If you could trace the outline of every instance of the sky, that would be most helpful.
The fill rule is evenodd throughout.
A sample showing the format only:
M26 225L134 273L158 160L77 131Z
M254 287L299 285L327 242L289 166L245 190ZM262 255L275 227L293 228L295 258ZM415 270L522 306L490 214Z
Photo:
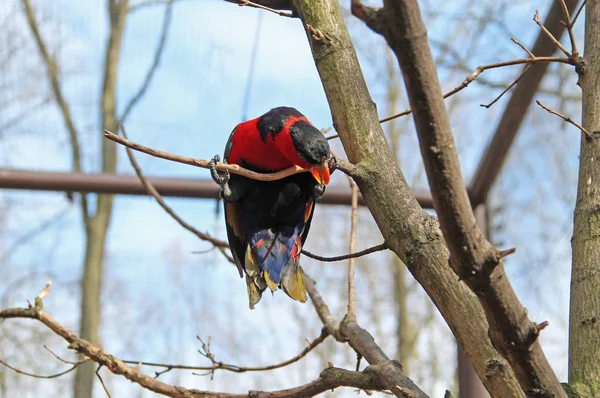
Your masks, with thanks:
M210 247L181 228L148 197L117 197L108 239L103 296L103 346L120 357L180 363L201 363L196 336L211 337L219 359L251 365L285 360L302 350L305 338L313 339L320 333L319 321L310 305L299 306L279 294L264 297L255 311L248 311L244 284L235 270L216 253L193 254ZM181 1L175 5L167 45L158 71L148 91L125 124L131 140L165 151L207 159L222 151L231 130L242 119L244 96L259 13L263 13L247 117L256 117L275 106L286 105L300 109L318 128L331 127L331 117L301 22L216 0ZM519 252L507 260L507 271L534 321L550 320L553 327L546 329L542 341L561 380L566 379L566 327L570 225L578 135L537 109L531 112L492 196L494 238L503 248L517 246ZM1 253L7 259L0 263L0 293L8 305L19 305L35 296L50 276L55 282L45 305L67 326L77 330L79 289L84 239L78 208L59 193L0 191ZM97 150L101 141L98 111L107 23L104 1L61 0L53 3L34 1L48 45L60 61L63 86L80 131L85 171L93 172L99 169ZM510 39L511 35L528 44L538 34L531 18L540 2L490 2L480 9L467 3L423 2L432 44L456 36L455 50L470 55L468 67L523 56ZM36 170L68 171L71 167L68 140L58 109L51 104L38 108L0 136L0 166ZM16 0L8 0L0 6L0 18L7 18L7 32L22 42L0 78L0 106L0 124L49 97L49 88ZM327 343L319 354L287 370L261 375L216 374L214 380L182 372L165 374L165 380L214 391L282 388L313 380L330 359L338 366L354 366L354 355L348 347ZM489 110L479 107L500 92L474 83L449 105L465 179L470 178L507 98ZM140 84L152 59L163 18L163 7L148 7L129 17L119 69L118 106L122 110ZM387 253L358 261L359 314L386 351L393 352L395 343ZM382 116L388 115L385 43L354 19L347 18L370 89ZM318 206L307 249L323 255L337 255L346 252L349 208ZM411 313L415 320L432 316L436 326L422 332L417 345L423 362L454 355L451 334L417 287L411 294ZM345 263L325 264L305 259L304 268L319 281L319 288L336 316L342 317L345 300ZM195 226L223 238L222 215L213 201L169 199L176 212ZM414 188L427 187L410 118L398 122L403 130L399 162ZM208 178L206 171L137 154L138 160L146 175ZM431 365L409 374L438 396L451 386L454 368ZM382 241L367 210L361 211L358 250ZM39 386L60 395L68 382L27 380L10 374L13 386L28 385L33 396ZM57 367L38 344L20 336L18 340L34 357L45 356L48 360L36 365L43 374ZM446 91L463 81L466 72L440 67L439 76ZM139 388L107 374L105 380L117 396L139 393ZM519 72L513 68L486 75L492 81L507 81ZM58 214L51 226L21 243L19 239ZM452 55L434 44L433 53L441 62L452 63ZM119 150L119 173L133 173L123 150ZM47 337L65 356L69 355L59 340ZM0 354L23 360L1 344ZM477 26L475 20L483 15L489 19L485 26ZM546 79L545 88L558 86L555 77ZM401 94L398 110L408 108L406 98ZM336 172L333 183L345 184L343 176ZM355 395L351 390L340 390L335 396ZM338 143L333 144L337 154L343 152ZM573 113L579 108L568 102Z

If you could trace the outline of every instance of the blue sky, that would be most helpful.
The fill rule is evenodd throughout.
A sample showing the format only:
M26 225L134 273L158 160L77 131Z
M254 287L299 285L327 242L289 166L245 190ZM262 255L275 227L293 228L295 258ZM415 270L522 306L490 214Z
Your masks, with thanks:
M312 307L298 305L278 294L272 299L266 295L255 311L248 311L245 287L236 270L214 253L201 255L191 253L209 247L173 222L150 198L117 197L110 231L105 271L103 343L108 350L122 357L181 363L202 363L195 335L213 336L213 346L219 359L251 365L284 360L302 350L304 338L314 339L321 328ZM206 159L221 152L231 129L240 121L247 75L259 11L219 1L201 0L176 3L167 45L158 73L144 98L125 124L132 140L167 151ZM571 207L565 204L574 192L573 168L577 160L577 134L536 108L532 110L492 197L495 223L501 226L494 237L503 248L517 246L519 252L507 260L507 269L534 321L550 320L552 326L544 331L543 341L562 381L566 376L566 322ZM62 82L81 134L85 171L97 171L100 134L98 107L103 52L107 23L103 1L61 0L55 3L35 2L48 43L61 61ZM279 105L297 106L317 127L330 127L331 117L301 22L264 12L249 112L251 118ZM34 297L50 275L56 280L46 305L58 319L76 330L83 238L78 208L74 205L64 218L16 249L7 264L0 264L0 290L14 306ZM425 8L431 41L442 41L455 33L457 52L471 54L468 67L522 56L519 48L510 42L510 34L529 44L538 33L531 19L536 8L543 8L547 2L521 1L502 14L493 1L481 9L432 1ZM69 170L70 149L62 122L55 106L46 106L32 114L0 138L0 160L2 167L48 170ZM217 374L214 381L185 372L165 374L165 380L214 391L283 388L313 379L329 359L339 366L353 366L354 354L346 347L329 342L319 354L288 370L259 375ZM469 178L507 99L487 111L478 105L494 98L500 92L475 83L460 94L452 119L465 177ZM387 254L379 254L358 262L358 303L362 324L371 330L387 352L394 353L394 323ZM128 20L119 75L118 102L121 109L138 87L152 58L163 17L162 7L151 7L137 13ZM6 216L0 249L6 250L16 239L69 205L61 193L1 192L0 197ZM37 53L18 11L8 29L15 29L26 44L1 80L23 99L0 111L0 123L49 91L38 64ZM388 114L384 42L351 17L349 23L371 91L382 117ZM307 249L327 256L346 252L349 208L318 207ZM345 263L324 264L304 259L304 268L318 279L321 291L337 316L342 317L345 300ZM169 203L191 224L223 238L222 214L216 215L213 201L170 199ZM410 118L398 123L403 129L399 157L407 178L417 187L426 187ZM436 315L435 327L421 333L418 345L422 361L454 355L449 330ZM136 156L147 175L208 177L206 171L141 155ZM433 383L430 366L415 370L411 375L436 396L451 386L454 369L445 365ZM361 212L358 249L381 242L367 210ZM426 317L430 308L419 287L411 292L411 310L414 320ZM466 19L454 18L463 8L476 17L487 12L502 19L480 29ZM445 90L457 86L467 74L441 67L439 74ZM138 389L114 376L104 377L117 396L137 393ZM506 81L518 73L517 68L484 74L490 81ZM60 391L67 383L63 381L36 381L34 386ZM119 173L133 173L124 151L120 151ZM0 16L18 8L18 0L11 0L7 8L0 7ZM14 385L34 383L11 374ZM567 182L562 185L552 179L563 172ZM54 364L48 361L39 371L46 374ZM557 85L554 77L545 80L547 88ZM347 183L337 172L334 183ZM400 111L408 106L401 93ZM578 105L567 104L574 116ZM57 351L65 345L53 339ZM337 396L355 394L347 389ZM0 100L13 94L5 91Z

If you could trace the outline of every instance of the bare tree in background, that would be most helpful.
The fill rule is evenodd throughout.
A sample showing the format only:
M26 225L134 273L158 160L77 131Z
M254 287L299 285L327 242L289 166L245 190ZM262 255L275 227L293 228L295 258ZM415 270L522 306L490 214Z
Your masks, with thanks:
M170 23L173 0L165 1L165 15L161 34L156 49L154 58L139 89L132 95L120 114L117 105L117 90L119 63L124 33L129 13L145 3L131 6L129 0L107 0L106 4L109 26L109 31L105 46L104 67L102 78L102 87L99 112L102 129L118 131L120 123L124 122L146 91L157 69L163 52ZM96 344L100 342L99 330L100 326L103 265L107 232L110 225L114 195L99 195L93 206L85 193L80 196L81 213L84 226L86 242L81 285L81 307L80 334L82 338ZM45 67L55 102L59 109L70 139L73 171L82 172L82 158L80 142L82 135L72 114L71 107L66 98L62 87L59 61L51 52L41 32L31 0L22 0L23 9L26 16L28 25L37 45L41 59ZM90 398L95 377L95 368L92 363L85 363L78 367L74 387L74 396L78 398ZM101 129L97 136L101 141L101 172L115 174L117 167L117 155L115 143L101 138Z

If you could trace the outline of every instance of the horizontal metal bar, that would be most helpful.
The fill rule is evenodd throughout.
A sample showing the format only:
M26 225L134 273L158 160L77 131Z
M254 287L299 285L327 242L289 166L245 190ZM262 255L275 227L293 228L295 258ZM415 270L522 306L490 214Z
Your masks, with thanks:
M147 195L146 191L137 176L131 175L94 174L70 172L31 171L10 169L0 169L0 189L11 189L49 191L135 195ZM171 197L213 199L218 199L219 187L210 179L201 179L162 177L147 177L162 196ZM329 186L324 197L319 200L320 204L339 205L351 205L351 189L335 186ZM427 193L416 193L417 199L423 208L432 208L431 196ZM365 205L364 200L360 195L358 204Z

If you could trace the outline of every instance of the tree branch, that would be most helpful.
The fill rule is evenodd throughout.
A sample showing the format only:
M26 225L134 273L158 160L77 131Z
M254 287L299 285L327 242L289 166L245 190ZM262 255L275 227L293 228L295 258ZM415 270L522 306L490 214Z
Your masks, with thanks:
M557 116L561 118L565 121L573 125L579 129L582 133L584 133L587 139L593 139L593 136L582 126L569 117L565 116L558 112L553 110L542 103L538 100L536 100L536 103L541 107L548 112Z
M427 397L407 376L403 374L401 365L395 361L391 361L383 352L375 342L372 336L365 330L360 328L353 317L345 317L341 323L338 323L332 315L327 305L316 288L315 283L309 276L305 274L305 283L307 291L316 310L326 330L339 342L348 342L357 353L359 355L365 358L371 365L366 369L371 369L377 376L383 386L397 396L410 398Z
M126 151L131 164L142 184L150 196L152 196L163 209L178 223L184 228L192 233L202 240L210 242L213 246L218 248L228 261L234 263L233 258L224 250L230 246L228 243L217 239L207 233L203 233L192 226L176 214L174 210L169 206L166 203L160 194L148 179L145 177L130 148L126 146ZM121 126L121 130L125 139L127 139L127 134L124 126Z
M382 391L387 388L380 383L376 373L370 367L361 372L357 372L331 367L324 370L316 380L298 387L273 392L251 391L247 394L233 394L203 391L166 384L143 373L136 367L129 366L123 361L100 348L80 338L45 312L42 302L43 295L35 298L35 305L31 305L27 308L13 308L0 310L0 319L23 318L36 319L69 343L69 348L82 354L102 367L105 367L114 374L123 376L127 379L138 384L142 387L159 394L176 398L297 398L311 396L340 387L352 387L361 389Z
M109 131L105 130L104 134L105 138L135 150L160 158L207 169L210 167L210 161L199 159L178 155L171 154L144 146L128 140ZM259 181L273 181L282 179L297 173L306 172L306 170L298 166L296 166L274 173L269 173L265 174L259 173L243 168L238 165L234 164L217 163L215 168L219 171L226 171Z
M306 255L308 257L319 261L326 262L332 262L341 261L353 258L357 258L376 252L386 250L389 248L385 242L384 243L368 248L358 252L337 256L331 257L327 257L316 255L305 250L302 250L302 254Z
M457 274L479 298L490 327L489 334L494 347L508 360L524 392L528 395L535 394L560 397L566 396L537 340L539 333L538 325L528 319L527 312L518 299L505 273L499 252L485 238L477 226L462 175L449 120L446 112L433 58L428 45L426 32L416 0L400 2L385 0L384 5L390 30L385 38L397 57L404 76L408 96L414 112L413 116L419 138L421 152L444 238L450 251L450 264ZM498 67L531 61L534 57L522 60L494 64ZM466 79L466 83L483 71L481 67Z
M331 110L333 121L353 170L357 184L387 244L404 263L432 299L446 320L489 391L496 391L496 397L524 397L523 393L510 369L492 346L487 335L488 326L479 302L464 284L459 283L455 274L448 266L448 253L442 239L436 219L424 212L415 199L389 148L357 59L352 42L344 23L338 0L324 0L317 2L308 2L297 0L294 4L303 23L311 26L307 33L314 59L324 87ZM320 303L315 302L319 315L326 325L332 323ZM492 373L486 368L486 364L494 365ZM312 34L316 30L321 31L321 36Z
M358 187L353 183L352 179L348 176L352 190L351 211L351 227L350 232L349 253L353 254L355 250L356 238L358 203ZM348 263L348 294L347 317L349 318L356 319L355 301L354 268L354 261L355 257L350 257Z
M143 82L136 92L128 102L123 113L119 119L119 123L124 124L127 118L135 106L136 106L147 90L158 68L165 46L172 18L172 11L174 0L167 0L165 7L163 24L160 36L154 55L153 61L147 72Z
M28 25L33 35L48 76L54 97L68 132L72 155L72 168L74 172L82 172L81 159L81 153L77 130L74 123L69 106L63 94L59 79L58 67L54 59L50 55L46 45L43 40L31 4L29 0L22 0L23 5ZM81 195L81 208L84 224L88 225L90 219L86 193Z
M165 370L160 372L156 372L156 376L162 375L168 371L177 369L182 370L208 371L212 374L217 370L222 370L236 373L257 372L268 371L284 367L296 362L303 358L310 352L324 341L330 335L324 327L319 337L310 342L299 354L285 361L272 365L257 367L251 367L225 363L215 360L213 355L208 349L200 353L212 361L212 366L179 365L162 363L158 363L132 360L122 360L128 364L165 368Z

